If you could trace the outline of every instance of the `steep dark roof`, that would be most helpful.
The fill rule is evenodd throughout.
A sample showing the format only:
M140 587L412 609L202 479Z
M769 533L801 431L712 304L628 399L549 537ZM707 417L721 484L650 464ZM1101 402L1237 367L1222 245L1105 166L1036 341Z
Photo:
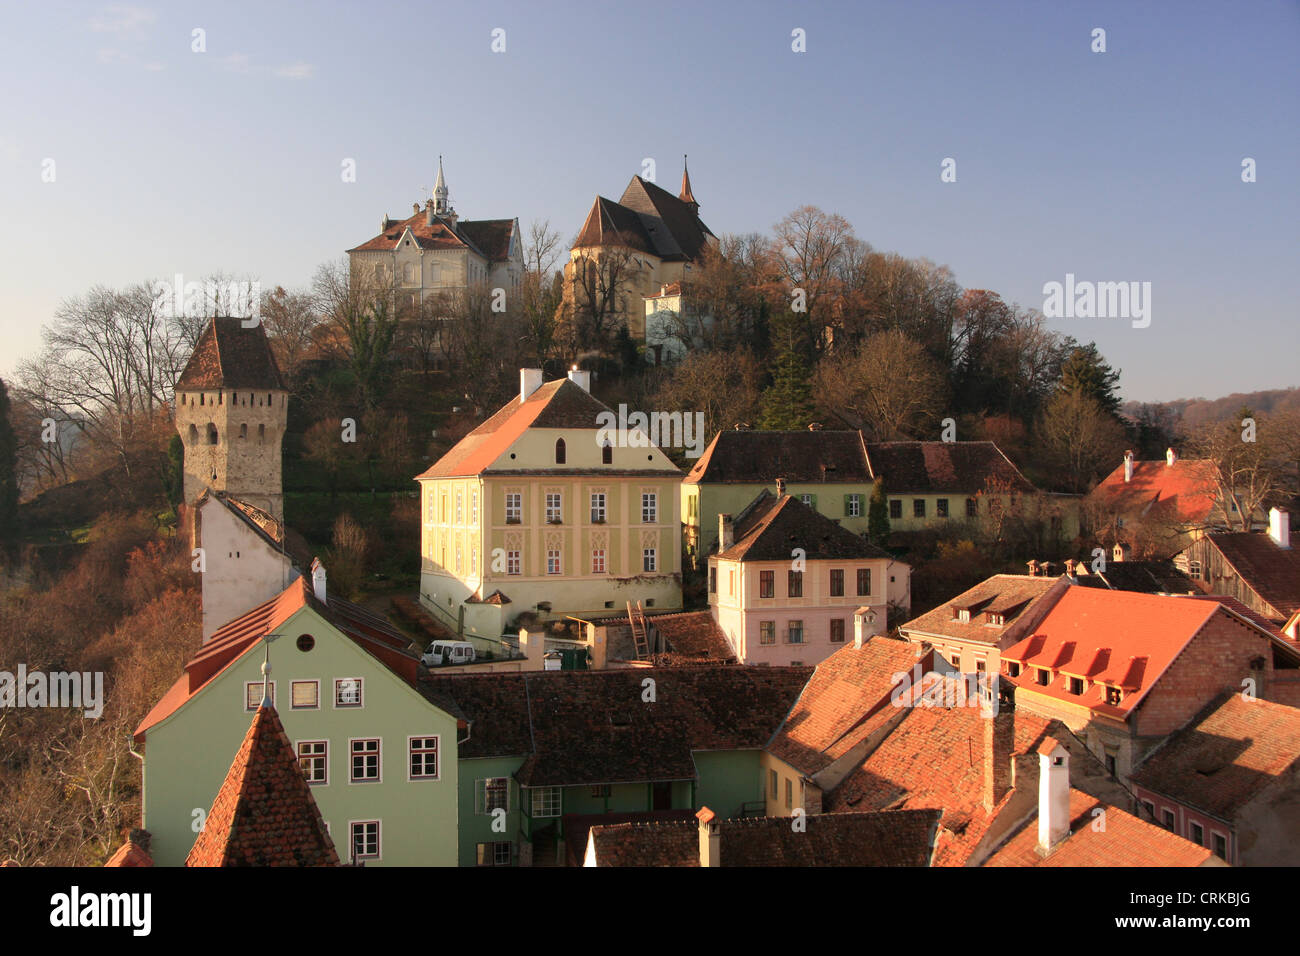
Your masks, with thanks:
M1300 609L1300 547L1280 548L1267 533L1253 532L1217 533L1208 535L1210 542L1237 572L1243 583L1276 609L1284 620Z
M872 474L883 476L887 492L892 494L975 493L984 490L989 479L1007 483L1012 491L1032 492L1036 489L1014 466L994 443L989 441L948 442L936 441L869 443L866 448Z
M654 254L655 248L640 217L633 211L611 200L598 196L594 202L572 248L625 245L643 252Z
M347 252L390 251L395 249L408 228L420 249L439 250L469 248L491 261L502 261L508 258L510 242L514 229L514 219L480 220L461 220L454 222L450 218L435 217L432 224L428 223L427 211L419 210L406 219L390 221L389 227L380 234Z
M176 384L176 391L216 388L266 390L285 390L286 386L260 322L251 328L244 328L240 318L215 317L203 332L182 374Z
M801 668L681 667L493 674L429 675L420 682L426 690L454 701L469 723L469 740L459 748L460 757L521 756L526 758L515 778L524 786L568 786L697 779L692 751L758 749L766 746L811 673ZM655 680L655 701L643 701L645 678Z
M684 483L770 483L781 477L791 482L847 482L870 483L873 478L861 434L857 431L773 431L728 430L719 432L685 478Z
M805 829L796 832L789 817L774 817L717 821L720 867L902 866L928 867L940 816L939 810L910 810L810 815L804 818ZM592 826L598 866L700 866L699 823L693 820Z
M1175 594L1198 593L1196 582L1179 570L1171 560L1126 561L1108 562L1105 571L1078 575L1077 582L1083 586L1156 594Z
M665 261L695 260L713 234L699 218L694 205L635 175L617 203L599 196L595 200L574 244L574 248L608 245L625 245L656 256Z
M789 495L775 497L765 489L743 512L736 525L734 545L718 554L718 559L747 561L789 561L795 548L803 549L807 560L889 558L889 554Z
M509 258L511 240L514 233L515 220L510 219L497 219L493 220L461 221L457 225L462 236L466 238L490 261L503 261Z
M338 866L339 858L274 707L262 705L257 712L186 861L186 866Z

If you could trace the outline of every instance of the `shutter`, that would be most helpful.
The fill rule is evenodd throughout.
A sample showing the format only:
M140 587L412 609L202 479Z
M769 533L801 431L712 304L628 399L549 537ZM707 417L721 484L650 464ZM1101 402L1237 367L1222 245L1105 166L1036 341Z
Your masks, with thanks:
M844 494L844 514L847 518L851 516L851 502L852 496L849 494Z
M817 495L814 494L810 496L811 498L811 506L815 511L817 508Z

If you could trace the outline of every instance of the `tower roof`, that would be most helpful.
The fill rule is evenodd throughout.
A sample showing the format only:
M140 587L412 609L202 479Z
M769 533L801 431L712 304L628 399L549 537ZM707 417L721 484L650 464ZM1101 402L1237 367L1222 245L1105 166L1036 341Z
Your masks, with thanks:
M175 385L177 391L217 388L270 390L286 390L286 386L271 349L265 331L260 322L249 328L243 325L244 320L232 317L214 317L201 335L182 374Z
M684 154L682 185L678 198L685 202L694 204L698 211L699 204L692 192L686 160L686 156Z
M186 866L338 866L339 858L274 707L264 703L258 710L214 802L203 829L186 860Z

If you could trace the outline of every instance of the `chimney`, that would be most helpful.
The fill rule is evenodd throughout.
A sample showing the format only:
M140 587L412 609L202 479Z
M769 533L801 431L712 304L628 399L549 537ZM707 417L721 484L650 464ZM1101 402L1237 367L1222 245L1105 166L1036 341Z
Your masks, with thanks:
M435 208L432 198L426 202L425 213L426 211L426 225L433 226L435 219Z
M719 826L715 819L715 813L705 805L695 816L698 822L700 866L704 868L720 866L720 835Z
M576 384L586 392L590 393L590 371L579 370L575 365L568 373L568 379Z
M875 611L869 607L859 607L854 615L854 647L860 649L869 638L881 632L875 626L877 618Z
M327 602L327 578L325 566L320 562L319 557L314 557L310 568L310 572L313 592L315 597L322 602Z
M1047 737L1038 749L1040 765L1039 783L1038 830L1038 850L1045 855L1069 834L1070 813L1069 808L1069 753L1055 738Z
M1127 450L1124 456L1124 479L1125 483L1131 482L1133 473L1133 466L1134 458L1132 450Z
M776 486L777 496L780 497L786 494L786 479L779 477L776 480Z
M386 232L390 228L391 222L386 213L381 220L381 232Z
M734 526L731 514L719 514L719 526L718 549L719 553L731 547L734 543Z
M1269 536L1280 549L1290 549L1289 532L1289 512L1285 510L1274 507L1269 511Z
M1112 563L1121 563L1125 561L1131 553L1131 549L1128 545L1121 542L1117 542L1112 549Z
M1172 467L1177 460L1177 455L1173 448L1169 447L1166 452L1166 461L1167 467Z
M1028 575L1032 577L1037 576L1039 567L1038 561L1035 559L1031 559L1028 563Z
M1000 708L994 715L982 717L984 738L983 755L983 803L985 810L991 812L994 807L1011 789L1012 753L1014 746L1014 712Z
M538 368L522 368L520 372L520 400L524 403L543 383L543 370Z
M526 670L545 670L545 631L540 629L530 630L522 627L519 632L519 640L520 648L529 664Z

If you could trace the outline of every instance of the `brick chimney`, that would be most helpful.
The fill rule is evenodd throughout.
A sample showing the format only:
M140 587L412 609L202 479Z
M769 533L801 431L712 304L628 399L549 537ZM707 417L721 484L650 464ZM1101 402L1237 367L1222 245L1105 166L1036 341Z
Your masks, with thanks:
M719 528L718 547L719 553L729 548L734 544L734 526L731 514L719 514Z
M720 830L713 811L705 806L695 815L698 822L700 867L720 867Z
M1047 737L1038 749L1040 764L1038 822L1038 851L1046 855L1069 834L1069 753L1055 738Z
M984 739L983 754L983 806L989 812L1010 791L1012 783L1012 752L1014 748L1014 712L1000 708L992 717L982 717Z
M1290 549L1289 526L1289 512L1285 510L1274 507L1269 511L1269 536L1280 549Z

